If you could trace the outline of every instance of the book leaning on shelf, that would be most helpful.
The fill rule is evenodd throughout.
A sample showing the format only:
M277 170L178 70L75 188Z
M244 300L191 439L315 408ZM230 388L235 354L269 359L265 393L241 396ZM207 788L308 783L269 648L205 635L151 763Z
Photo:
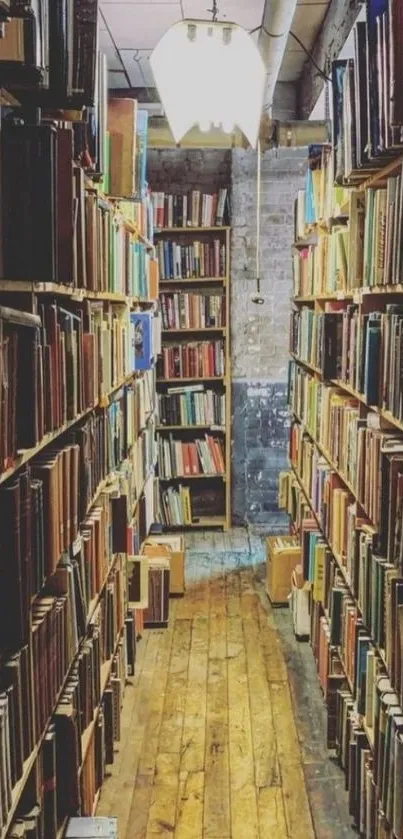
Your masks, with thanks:
M154 209L154 228L166 228L207 227L221 226L226 223L228 211L228 190L224 187L216 193L212 194L203 193L199 190L194 190L188 194L175 194L153 191L152 198Z

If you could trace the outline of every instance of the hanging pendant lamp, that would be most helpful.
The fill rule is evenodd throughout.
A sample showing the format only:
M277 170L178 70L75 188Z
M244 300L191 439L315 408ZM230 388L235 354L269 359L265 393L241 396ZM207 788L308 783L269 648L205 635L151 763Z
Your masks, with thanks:
M237 127L241 130L252 147L256 148L259 133L266 73L258 48L246 30L236 24L217 20L217 6L214 0L211 21L185 19L173 25L163 36L149 58L156 85L174 138L177 144L193 126L198 125L204 131L221 127L224 132L230 133Z

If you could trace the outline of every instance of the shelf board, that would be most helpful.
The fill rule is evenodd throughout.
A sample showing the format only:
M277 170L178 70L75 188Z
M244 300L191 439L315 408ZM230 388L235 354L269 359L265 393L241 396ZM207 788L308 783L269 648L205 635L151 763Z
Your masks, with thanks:
M45 435L45 436L34 448L20 451L15 458L13 465L8 468L0 474L0 484L9 479L14 473L46 447L57 440L60 436L73 427L79 422L103 404L107 405L110 398L119 390L127 384L134 378L132 373L116 386L96 404L89 408L73 419L54 431Z
M231 227L222 225L223 226L211 226L207 227L203 226L191 227L193 226L181 227L164 227L160 228L156 227L154 229L154 235L169 234L173 235L177 233L200 233L219 232L223 232L231 230Z
M165 335L183 333L187 334L202 333L215 333L219 332L225 335L226 333L226 327L218 327L198 327L190 328L192 327L184 328L179 327L177 328L162 329L162 334Z
M223 283L225 284L228 278L226 277L214 277L192 278L184 278L180 277L182 278L166 279L160 280L160 286L170 286L175 285L175 286L191 284L195 284L200 285L200 284L217 283Z
M217 516L218 517L205 518L201 518L197 521L194 521L190 524L182 524L176 525L174 524L166 526L168 530L176 529L183 530L192 529L207 528L226 527L227 521L225 517Z
M301 359L297 356L295 354L291 354L291 355L295 362L309 370L309 371L321 376L322 376L322 371L318 368L308 362Z
M169 431L185 431L210 430L215 431L218 433L225 433L225 425L207 424L193 425L162 425L156 426L156 431L160 432Z
M226 480L226 473L213 473L211 474L200 474L186 475L167 477L158 476L160 481L165 483L181 481L194 480L217 479Z
M128 296L122 292L104 291L94 291L52 282L36 282L13 280L0 280L0 293L14 293L18 294L22 293L29 294L47 294L68 297L79 302L85 299L97 301L106 301L125 304L131 306L137 305L143 303L157 302L156 301L136 296Z
M157 378L157 384L169 384L174 387L175 385L179 385L183 382L203 382L207 381L226 382L226 377L222 376L218 376L206 377L199 376L197 377L167 378Z

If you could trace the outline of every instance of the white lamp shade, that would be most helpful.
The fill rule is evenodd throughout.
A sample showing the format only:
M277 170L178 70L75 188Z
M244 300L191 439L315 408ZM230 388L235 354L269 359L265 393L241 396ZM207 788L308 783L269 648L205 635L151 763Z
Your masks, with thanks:
M236 126L241 129L252 147L256 147L259 131L266 74L264 65L257 47L247 32L235 23L184 20L172 26L164 35L152 53L150 61L156 85L175 141L179 142L190 129L197 124L204 130L220 126L229 134Z

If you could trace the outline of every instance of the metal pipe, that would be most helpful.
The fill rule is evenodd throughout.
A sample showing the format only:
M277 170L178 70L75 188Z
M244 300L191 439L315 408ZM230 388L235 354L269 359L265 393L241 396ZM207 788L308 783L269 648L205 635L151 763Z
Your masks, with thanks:
M271 113L273 102L274 91L278 78L286 47L287 41L297 5L297 0L265 0L262 22L258 43L264 63L267 68L267 82L264 107Z

